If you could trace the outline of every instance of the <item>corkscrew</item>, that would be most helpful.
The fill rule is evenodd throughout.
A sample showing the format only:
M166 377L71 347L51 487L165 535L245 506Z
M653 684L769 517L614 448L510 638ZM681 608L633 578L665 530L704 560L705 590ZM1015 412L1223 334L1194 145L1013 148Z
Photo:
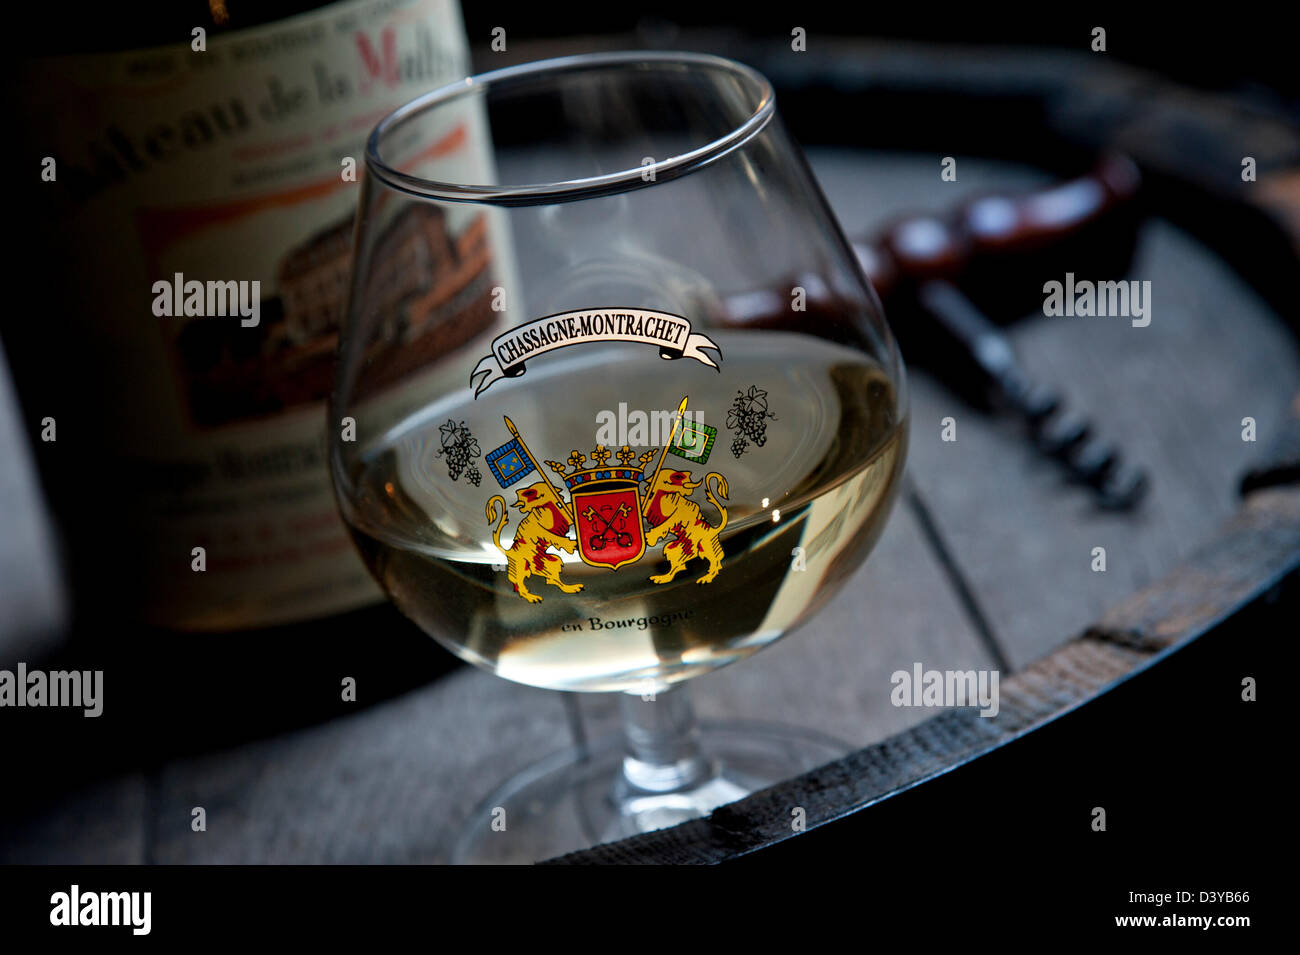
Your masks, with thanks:
M1023 368L1009 339L988 314L1019 315L1041 307L1044 279L1058 278L1067 270L1090 275L1122 275L1131 259L1136 230L1135 199L1140 180L1136 166L1126 157L1108 156L1088 174L1039 192L1017 197L985 196L965 204L951 217L918 216L897 221L870 244L854 243L855 251L881 297L906 354L918 358L975 405L1017 416L1036 449L1060 463L1073 479L1093 489L1101 506L1128 510L1142 498L1148 484L1144 471L1124 464L1118 448L1097 438L1092 421L1065 409L1061 394L1039 383Z
M1108 508L1127 509L1136 504L1146 489L1146 476L1141 470L1122 466L1118 449L1095 438L1091 421L1063 411L1060 394L1030 379L1021 367L1006 336L981 314L958 288L943 279L924 282L917 291L920 305L942 322L947 332L961 339L992 404L1020 417L1033 444L1043 453L1063 463L1073 478L1095 489L1100 503Z
M873 239L853 242L854 251L885 306L887 316L909 362L929 368L943 383L974 406L1017 416L1035 449L1059 462L1073 479L1093 489L1101 506L1122 510L1135 506L1147 488L1144 471L1124 464L1118 448L1095 437L1092 421L1065 410L1061 394L1039 383L1023 368L1008 337L990 316L1016 317L1042 308L1043 283L1068 271L1102 277L1127 272L1135 243L1139 173L1127 157L1108 156L1087 174L1039 192L1016 197L986 196L970 201L948 217L921 215L898 220ZM798 275L785 286L728 298L720 322L751 327L787 327L803 324L789 306L788 289L797 286L805 290L805 313L817 312L820 327L851 320L854 311L815 275Z

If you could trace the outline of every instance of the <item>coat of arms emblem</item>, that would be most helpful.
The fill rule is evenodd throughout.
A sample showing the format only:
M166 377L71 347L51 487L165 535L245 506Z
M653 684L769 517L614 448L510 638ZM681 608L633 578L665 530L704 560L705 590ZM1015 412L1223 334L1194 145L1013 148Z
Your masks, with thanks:
M610 452L600 445L592 453L593 466L584 468L585 456L576 451L568 458L573 471L567 474L559 462L547 461L547 465L558 473L569 491L577 528L577 551L587 564L615 569L640 559L647 547L642 525L642 504L639 490L643 475L643 466L653 455L647 452L641 466L633 466L637 456L626 446L617 452L618 466L609 467Z
M668 583L694 558L706 559L709 567L697 582L708 583L718 575L724 555L719 537L727 522L727 510L717 498L727 499L729 491L725 477L713 471L702 481L693 481L691 472L663 467L667 452L703 465L712 449L712 439L700 431L687 435L681 425L688 399L682 398L667 444L659 451L657 467L647 475L647 467L657 454L649 449L638 456L627 444L614 453L599 444L589 456L575 449L565 462L545 461L569 494L568 502L545 475L510 418L503 419L513 439L485 456L488 468L504 490L536 471L543 479L519 490L513 506L524 513L510 548L503 547L499 536L509 517L503 496L490 497L485 510L489 524L496 523L492 543L506 555L508 575L518 595L535 603L543 598L529 591L525 582L536 575L566 593L581 591L583 585L565 583L561 577L563 561L552 549L578 555L586 564L615 571L642 558L648 548L663 543L669 571L648 578L658 584ZM716 525L710 524L690 496L700 486L721 517Z

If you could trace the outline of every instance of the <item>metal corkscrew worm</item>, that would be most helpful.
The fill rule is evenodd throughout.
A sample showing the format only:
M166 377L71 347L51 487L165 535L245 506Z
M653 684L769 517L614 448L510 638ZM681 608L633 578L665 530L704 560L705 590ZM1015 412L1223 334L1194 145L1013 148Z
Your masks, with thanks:
M1122 464L1118 449L1095 438L1091 421L1062 411L1062 399L1058 393L1033 381L1021 367L1006 335L981 314L960 290L945 280L925 281L917 292L920 304L964 344L972 362L976 363L986 380L992 402L1022 419L1035 446L1043 453L1061 462L1074 479L1095 489L1100 505L1116 509L1129 509L1141 499L1148 485L1145 472Z
M1126 510L1138 504L1149 485L1144 471L1124 464L1118 448L1097 438L1091 421L1064 410L1061 394L1038 383L1022 366L1008 338L985 310L1017 315L1041 304L1042 281L1066 270L1121 274L1131 258L1136 220L1133 203L1140 181L1136 166L1124 156L1105 157L1091 173L1039 192L1016 197L986 196L964 205L950 219L922 216L899 220L870 245L855 245L855 251L883 300L906 353L938 371L944 382L977 404L1019 417L1033 446L1065 467L1071 478L1093 489L1101 506ZM974 294L986 305L983 309L971 301Z

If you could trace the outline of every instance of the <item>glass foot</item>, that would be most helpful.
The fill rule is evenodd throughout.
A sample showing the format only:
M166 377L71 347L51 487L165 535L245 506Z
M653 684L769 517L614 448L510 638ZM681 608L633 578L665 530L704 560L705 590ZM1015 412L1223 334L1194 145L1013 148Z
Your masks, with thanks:
M625 737L616 735L583 751L573 748L555 754L519 773L482 802L451 840L451 861L458 864L527 864L708 815L714 809L842 756L852 749L848 744L818 732L774 724L706 721L699 725L698 734L703 763L689 767L693 773L665 772L665 767L645 764L629 755Z

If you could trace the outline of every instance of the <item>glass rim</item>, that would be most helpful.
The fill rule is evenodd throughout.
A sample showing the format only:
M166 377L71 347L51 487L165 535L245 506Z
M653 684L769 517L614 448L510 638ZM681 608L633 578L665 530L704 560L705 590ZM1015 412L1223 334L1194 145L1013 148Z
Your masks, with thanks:
M450 201L505 205L526 205L569 201L648 187L662 181L670 181L713 162L747 142L767 125L775 111L775 95L769 80L753 68L721 56L691 52L627 51L580 54L540 60L478 74L432 90L402 105L379 121L366 140L366 170L390 188L415 196ZM598 176L547 183L499 185L457 183L428 179L404 173L385 162L380 155L380 140L397 127L416 116L501 82L610 66L672 64L716 70L742 79L756 87L757 101L744 122L717 138L699 147L662 160Z

